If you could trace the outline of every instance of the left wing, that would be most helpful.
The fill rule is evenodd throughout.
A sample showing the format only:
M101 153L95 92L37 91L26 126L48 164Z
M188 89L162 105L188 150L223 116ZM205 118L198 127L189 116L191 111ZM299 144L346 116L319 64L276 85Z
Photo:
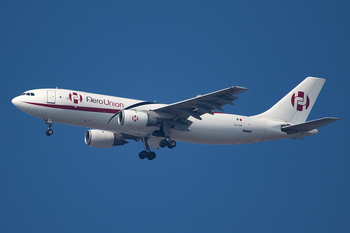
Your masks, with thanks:
M204 95L199 95L193 98L168 105L160 107L152 108L149 110L140 110L146 112L160 123L161 123L161 129L156 131L162 132L158 135L163 135L170 136L170 128L185 131L190 131L189 127L193 122L187 119L191 116L197 119L202 120L201 115L208 113L209 114L214 114L213 110L217 109L218 110L223 111L222 106L227 104L234 105L231 101L238 99L235 95L239 94L249 89L242 87L235 86L227 88ZM141 102L130 106L118 112L111 117L107 124L115 117L125 111L132 109L137 109L154 103L150 102Z
M165 113L170 114L175 116L175 119L182 119L184 120L191 116L197 119L201 120L200 116L206 113L213 114L212 110L218 110L223 111L222 106L228 104L235 105L231 102L239 98L233 96L243 92L250 89L242 87L233 86L228 88L217 91L207 94L203 95L199 95L196 97L186 100L171 104L167 106L158 108L153 110L154 112L161 113Z

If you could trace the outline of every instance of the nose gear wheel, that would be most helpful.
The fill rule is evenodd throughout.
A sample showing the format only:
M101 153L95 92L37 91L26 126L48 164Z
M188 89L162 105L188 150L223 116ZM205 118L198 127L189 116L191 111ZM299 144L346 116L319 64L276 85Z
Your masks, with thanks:
M48 126L48 130L46 130L46 134L47 136L51 136L53 134L53 130L51 129L52 125L52 120L50 119L46 119L45 122L45 124L49 125Z

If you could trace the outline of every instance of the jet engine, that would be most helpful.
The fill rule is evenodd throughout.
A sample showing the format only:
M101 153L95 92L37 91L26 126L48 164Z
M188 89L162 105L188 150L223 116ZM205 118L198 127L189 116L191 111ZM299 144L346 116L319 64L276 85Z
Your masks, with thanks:
M118 124L121 126L134 127L139 128L143 128L150 125L155 125L156 123L156 118L155 118L151 116L147 113L134 110L123 110L119 113L118 120Z
M127 142L122 138L118 138L113 132L100 130L92 129L87 131L86 130L85 139L85 143L90 146L100 148L109 148L113 146L118 146L123 145L129 142Z

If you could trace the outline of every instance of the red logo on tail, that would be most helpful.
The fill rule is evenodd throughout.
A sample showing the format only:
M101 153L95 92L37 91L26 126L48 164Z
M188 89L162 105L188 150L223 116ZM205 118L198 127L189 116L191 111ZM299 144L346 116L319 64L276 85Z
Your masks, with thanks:
M310 100L308 96L303 92L302 91L298 91L298 95L296 97L296 93L293 94L291 98L291 102L293 107L295 108L296 106L297 111L300 111L307 110L310 104Z

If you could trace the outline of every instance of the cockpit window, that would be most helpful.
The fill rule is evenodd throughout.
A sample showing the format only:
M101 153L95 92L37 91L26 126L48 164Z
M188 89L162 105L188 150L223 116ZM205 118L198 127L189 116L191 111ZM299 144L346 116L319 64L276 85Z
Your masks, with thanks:
M21 95L34 96L36 95L34 93L24 92L26 93L22 93Z

